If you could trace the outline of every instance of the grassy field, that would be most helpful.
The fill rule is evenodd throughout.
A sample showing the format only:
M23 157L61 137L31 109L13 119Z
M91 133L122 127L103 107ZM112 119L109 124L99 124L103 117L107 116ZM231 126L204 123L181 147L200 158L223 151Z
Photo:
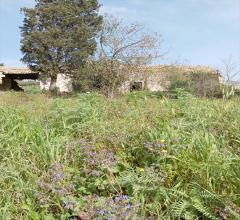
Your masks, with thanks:
M153 94L140 92L127 95L113 100L109 100L99 94L81 94L67 98L50 98L43 94L9 93L0 94L0 219L34 219L115 219L234 219L240 219L240 100L211 100L180 97L174 100L161 98Z

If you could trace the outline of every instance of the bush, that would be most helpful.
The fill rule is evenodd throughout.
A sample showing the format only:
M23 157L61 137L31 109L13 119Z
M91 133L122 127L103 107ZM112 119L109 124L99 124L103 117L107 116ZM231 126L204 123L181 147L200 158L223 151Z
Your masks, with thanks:
M176 92L176 90L181 89L195 96L200 97L217 98L221 98L223 97L222 88L218 81L207 74L203 73L192 73L190 79L189 78L181 79L176 78L176 79L173 78L170 85L169 90L171 92Z
M190 81L184 80L175 80L177 81L172 81L170 86L169 91L175 91L177 89L182 89L188 92L192 92L190 93L194 92L192 90L192 86Z
M240 89L235 89L235 93L234 91L235 96L240 96Z

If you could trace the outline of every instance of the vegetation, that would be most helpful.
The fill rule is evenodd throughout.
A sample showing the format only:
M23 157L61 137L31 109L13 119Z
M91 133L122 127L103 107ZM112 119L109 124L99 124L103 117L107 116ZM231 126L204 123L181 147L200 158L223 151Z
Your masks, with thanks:
M240 108L239 100L211 100L195 98L179 92L178 99L170 100L157 93L138 92L127 95L117 99L109 99L97 94L79 94L74 97L53 99L41 94L33 95L28 95L24 93L5 93L0 96L0 191L0 219L161 219L240 219L240 156L239 152L240 134Z
M84 76L79 81L86 84L81 87L87 87L91 89L97 89L109 97L114 97L119 91L126 81L127 81L131 78L133 74L137 74L142 66L151 64L155 59L161 56L159 53L161 45L161 36L157 34L146 33L143 26L136 23L133 23L129 25L125 24L123 21L111 16L105 16L99 38L99 45L96 54L88 60L88 64L85 70L80 70Z
M229 56L229 58L225 60L221 61L223 62L223 66L222 71L224 75L226 80L225 93L224 95L226 99L233 96L235 92L236 89L234 85L235 83L233 82L237 82L238 79L239 81L240 67L240 63L234 61L232 57L233 56ZM236 92L238 92L237 90Z
M28 80L30 81L20 81L18 82L20 87L23 89L24 93L31 94L38 94L42 93L39 83L40 82L37 82L33 80Z
M229 90L225 85L219 83L219 77L215 72L211 72L201 71L197 70L199 71L192 71L187 74L183 74L175 73L174 71L170 73L170 77L171 85L170 83L169 91L174 91L178 89L182 89L198 97L218 98L222 98L224 94L224 90L230 91Z
M192 72L184 76L177 73L172 75L170 92L135 92L113 99L107 99L106 96L113 98L119 89L133 75L144 69L143 65L150 64L153 59L159 57L159 47L161 43L157 36L144 33L142 27L136 24L129 26L114 18L105 18L102 25L102 17L98 15L99 4L97 0L36 0L36 5L34 9L23 8L25 19L22 29L22 45L21 49L24 54L23 60L33 70L39 71L42 75L51 79L50 91L54 89L58 73L70 74L82 88L81 82L92 90L96 89L107 96L96 93L74 94L63 97L48 96L40 91L32 80L20 83L27 93L3 93L0 97L0 219L36 220L67 219L71 220L104 219L170 219L232 220L240 219L240 156L239 146L240 140L240 110L239 97L228 98L234 94L227 84L225 93L220 88L217 74L213 75L202 72ZM226 99L206 99L206 97L219 97L226 93ZM231 77L232 69L228 67L227 71Z
M95 38L101 27L102 17L98 15L99 4L97 0L69 0L65 1L59 0L37 0L35 8L23 8L22 10L25 16L24 22L21 28L22 34L21 49L24 54L22 61L27 64L32 70L40 72L42 77L50 77L51 81L50 90L54 90L58 73L59 74L68 74L73 75L85 63L87 58L91 55L93 55L96 49L96 42Z

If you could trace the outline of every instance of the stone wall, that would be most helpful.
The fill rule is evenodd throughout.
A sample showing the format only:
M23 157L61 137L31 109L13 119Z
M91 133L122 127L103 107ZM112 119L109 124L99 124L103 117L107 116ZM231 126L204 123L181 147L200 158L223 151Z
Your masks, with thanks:
M2 80L5 76L1 71L0 74L0 87L2 83Z
M170 82L168 78L168 74L148 73L138 73L136 74L132 74L129 79L124 83L120 89L120 92L130 92L131 90L131 85L134 83L141 83L142 85L142 90L157 91L163 91L167 90L170 84Z
M68 93L73 91L73 89L72 80L70 76L63 74L58 74L57 76L56 87L60 93ZM40 86L41 90L49 91L47 90L49 90L51 81L49 77L48 79L44 81L40 81Z
M67 75L63 74L58 74L57 78L56 87L60 90L58 91L62 93L66 92L66 93L74 91L73 90L73 85L71 77Z
M12 80L10 78L4 77L0 77L1 78L0 83L0 90L5 91L13 89L12 88Z
M166 91L170 88L171 82L175 79L191 79L191 78L195 73L199 73L203 74L208 78L216 82L217 83L221 83L222 79L222 77L217 70L213 69L209 67L198 66L194 67L190 66L167 66L161 65L163 66L146 67L141 70L137 73L132 74L127 81L123 84L119 90L121 92L127 92L131 91L131 85L134 83L141 83L142 85L142 89L144 90L155 91Z
M43 91L48 91L49 90L51 81L49 77L48 79L44 80L40 80L40 89Z

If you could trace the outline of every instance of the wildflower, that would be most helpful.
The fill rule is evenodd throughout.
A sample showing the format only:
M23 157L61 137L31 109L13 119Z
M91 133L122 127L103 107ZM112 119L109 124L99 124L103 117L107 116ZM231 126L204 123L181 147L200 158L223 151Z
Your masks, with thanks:
M97 206L96 205L97 210L95 211L94 212L94 218L92 219L104 219L108 220L125 219L133 219L132 217L134 216L137 211L138 207L135 205L131 204L129 196L125 194L116 194L115 197L108 197L104 198L99 196L96 198L98 201L96 204ZM99 202L100 199L102 201L100 202Z
M158 148L162 148L166 146L166 143L160 142L161 143L156 143L156 145Z
M55 179L56 181L60 181L64 179L64 174L62 173L56 173L55 175Z
M40 205L44 205L49 204L50 201L60 197L60 199L65 198L66 200L62 204L65 209L69 210L73 210L75 207L77 203L75 200L69 197L66 199L66 196L71 195L73 195L75 191L75 187L70 181L70 174L66 172L65 167L61 164L57 163L52 165L46 173L46 174L42 176L39 180L37 180L38 189L37 194L37 199Z
M99 177L101 174L98 170L94 170L90 173L94 176Z
M66 200L63 201L64 208L67 210L72 210L76 207L77 203L77 201L73 198L67 197Z
M126 209L130 209L131 207L130 203L129 205L128 203L126 206Z
M116 202L118 202L122 199L118 196L116 196L114 200Z
M165 154L167 153L167 150L163 149L162 148L162 153Z
M82 159L86 162L87 166L88 164L91 168L99 166L110 167L114 167L117 163L115 156L115 152L113 150L109 149L102 149L98 151L96 151L95 146L85 147L85 146L81 148L82 152L85 157L85 158Z
M68 194L66 193L68 193L66 189L58 189L54 191L56 192L56 194L60 196L64 196Z
M104 210L100 210L96 212L98 213L96 214L103 215L104 215L106 211Z
M153 145L152 142L146 142L145 144L144 142L144 147L150 150L152 150Z
M145 170L142 168L139 169L140 172L144 172Z
M163 139L160 140L161 143L165 143L165 140Z

